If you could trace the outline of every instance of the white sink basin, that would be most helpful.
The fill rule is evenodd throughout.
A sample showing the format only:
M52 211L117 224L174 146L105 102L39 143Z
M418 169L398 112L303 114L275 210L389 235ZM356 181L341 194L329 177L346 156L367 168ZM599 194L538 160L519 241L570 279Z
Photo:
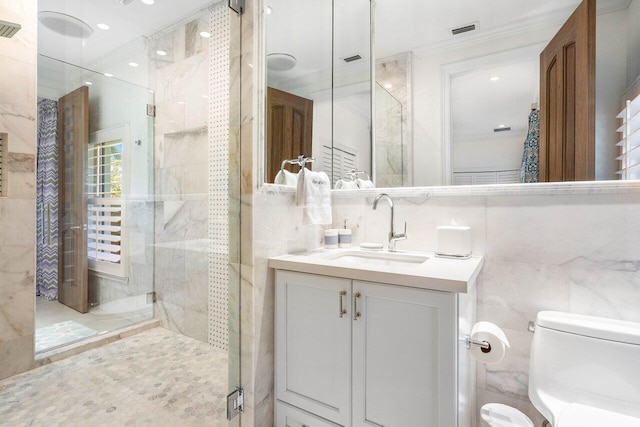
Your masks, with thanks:
M339 261L356 264L391 265L405 264L414 265L418 265L427 261L429 257L421 255L412 254L408 254L400 252L376 252L354 251L346 251L325 258L327 259Z

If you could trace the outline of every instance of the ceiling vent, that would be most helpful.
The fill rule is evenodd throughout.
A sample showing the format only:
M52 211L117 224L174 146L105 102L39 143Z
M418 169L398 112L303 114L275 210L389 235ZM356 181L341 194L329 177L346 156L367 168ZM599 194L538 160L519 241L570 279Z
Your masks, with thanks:
M453 36L459 35L461 34L470 32L475 31L479 28L479 24L478 22L474 22L466 25L451 29L451 32Z
M502 127L498 128L494 128L493 131L497 133L500 132L507 132L511 131L511 127Z
M20 24L0 20L0 37L5 37L10 38L14 36L21 28Z
M348 63L356 61L362 59L362 57L358 54L353 55L348 57L340 58L344 61Z

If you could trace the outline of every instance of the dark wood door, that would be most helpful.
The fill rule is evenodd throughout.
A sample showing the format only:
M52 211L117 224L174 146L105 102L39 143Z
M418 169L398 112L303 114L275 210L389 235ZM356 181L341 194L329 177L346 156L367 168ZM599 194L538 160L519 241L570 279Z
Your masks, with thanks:
M266 132L267 145L266 150L267 163L266 168L266 182L273 182L280 169L283 160L294 159L301 155L311 157L312 149L313 101L276 89L268 87L267 91ZM300 167L291 165L285 168L292 172L297 172Z
M58 292L58 298L60 302L82 313L88 312L88 271L87 248L87 197L85 185L86 177L89 130L88 87L84 86L60 98L58 105L59 168L60 185L59 189L60 203L60 229L59 234L62 238L60 262L60 284Z
M596 0L584 0L550 42L540 56L541 78L540 133L540 181L579 181L595 179L595 22L596 17L595 8Z

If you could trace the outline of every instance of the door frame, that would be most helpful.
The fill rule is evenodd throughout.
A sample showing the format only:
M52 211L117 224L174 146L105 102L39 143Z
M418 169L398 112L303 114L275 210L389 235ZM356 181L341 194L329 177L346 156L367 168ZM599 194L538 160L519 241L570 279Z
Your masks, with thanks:
M539 63L540 52L546 47L547 42L542 42L523 47L500 52L448 64L442 66L442 163L442 182L440 185L448 186L452 184L453 180L453 158L451 150L452 146L452 113L451 85L453 79L470 72L498 66L502 66L535 60ZM539 89L537 96L539 100Z

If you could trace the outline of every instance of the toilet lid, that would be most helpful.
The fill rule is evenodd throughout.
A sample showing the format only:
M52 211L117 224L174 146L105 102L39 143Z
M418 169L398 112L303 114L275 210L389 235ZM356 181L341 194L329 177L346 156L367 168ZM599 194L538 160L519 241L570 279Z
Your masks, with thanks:
M495 403L490 403L481 407L481 419L487 424L492 427L534 427L533 423L525 414L514 408L506 405Z
M640 418L637 418L606 410L578 404L570 404L560 414L556 427L601 427L605 426L626 427L640 427Z

